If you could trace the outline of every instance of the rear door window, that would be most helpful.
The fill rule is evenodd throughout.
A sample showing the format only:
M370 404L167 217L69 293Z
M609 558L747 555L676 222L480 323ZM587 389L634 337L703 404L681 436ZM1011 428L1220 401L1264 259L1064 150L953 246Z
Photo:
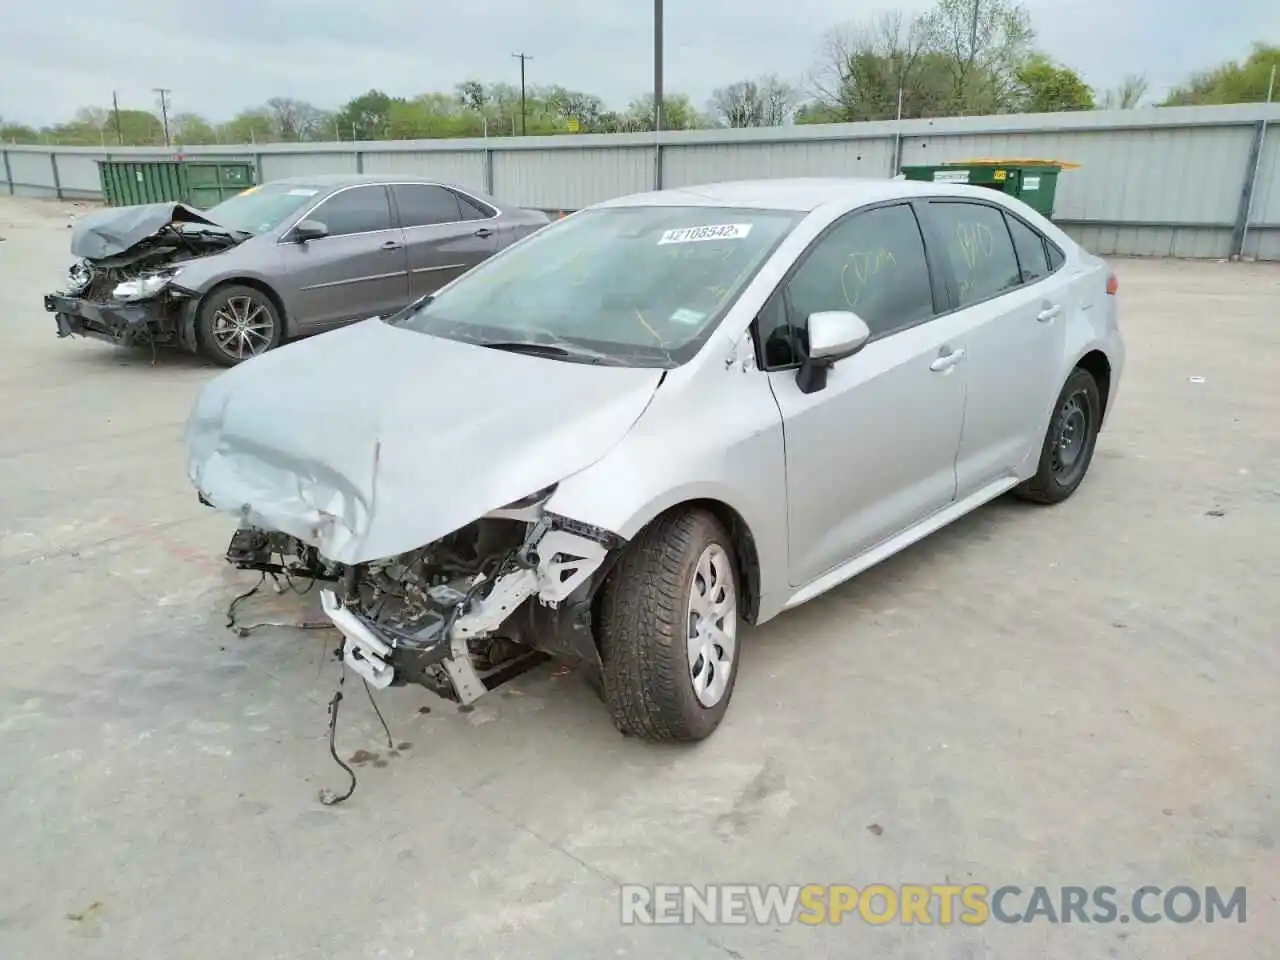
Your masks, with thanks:
M463 219L488 219L496 216L496 211L480 201L460 193L455 193L460 207Z
M947 201L931 201L928 206L929 215L934 222L958 289L960 308L975 304L1013 289L1021 284L1021 275L1012 240L1002 212L994 206L978 203Z
M392 187L402 224L406 228L458 222L464 219L457 195L443 187L429 184L397 184Z
M1006 219L1013 241L1021 271L1023 283L1032 283L1048 275L1051 271L1046 250L1046 241L1039 233L1014 216L1006 214Z

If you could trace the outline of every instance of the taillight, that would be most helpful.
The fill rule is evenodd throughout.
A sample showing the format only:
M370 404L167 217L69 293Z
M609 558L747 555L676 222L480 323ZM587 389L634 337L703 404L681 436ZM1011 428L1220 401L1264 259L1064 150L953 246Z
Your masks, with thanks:
M1115 295L1118 293L1119 285L1118 277L1114 272L1110 272L1107 279L1106 288L1106 293L1109 295Z

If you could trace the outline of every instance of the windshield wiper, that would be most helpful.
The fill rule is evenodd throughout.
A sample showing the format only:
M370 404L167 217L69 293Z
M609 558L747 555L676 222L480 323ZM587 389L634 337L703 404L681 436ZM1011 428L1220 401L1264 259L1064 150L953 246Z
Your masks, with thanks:
M572 362L599 363L611 362L611 358L587 351L568 349L559 345L535 341L477 341L478 345L488 348L549 358L567 360Z

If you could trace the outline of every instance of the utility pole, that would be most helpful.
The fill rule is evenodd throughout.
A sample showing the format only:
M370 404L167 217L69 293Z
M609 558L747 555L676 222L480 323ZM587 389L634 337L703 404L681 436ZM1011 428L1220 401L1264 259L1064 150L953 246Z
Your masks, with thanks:
M113 108L113 113L116 131L118 144L123 146L123 141L117 92L113 90L112 98Z
M527 131L526 125L527 121L526 116L526 61L534 58L522 52L512 54L512 56L520 61L520 85L521 121L520 136L526 135Z
M662 128L662 118L664 96L663 85L663 48L664 44L663 7L663 0L654 0L654 87L653 91L654 107L653 121L654 131L658 133Z
M165 143L165 147L170 147L171 143L168 116L168 96L172 91L168 88L152 88L159 95Z

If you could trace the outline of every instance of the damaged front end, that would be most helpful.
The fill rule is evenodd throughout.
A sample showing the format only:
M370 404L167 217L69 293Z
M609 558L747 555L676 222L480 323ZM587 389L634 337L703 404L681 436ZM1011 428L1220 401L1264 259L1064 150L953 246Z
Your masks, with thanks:
M614 534L546 511L543 507L554 487L491 513L426 546L380 561L347 565L325 561L315 550L289 535L245 527L235 532L226 559L240 569L325 580L321 596L324 611L343 636L343 662L376 689L416 683L455 703L468 704L550 656L585 663L598 671L600 662L592 627L592 601L623 540Z
M85 335L118 344L177 345L195 350L194 324L195 294L181 286L182 263L221 252L239 244L246 236L220 226L184 204L168 203L99 211L74 224L70 252L81 259L71 267L65 289L44 297L45 310L55 315L58 336Z

